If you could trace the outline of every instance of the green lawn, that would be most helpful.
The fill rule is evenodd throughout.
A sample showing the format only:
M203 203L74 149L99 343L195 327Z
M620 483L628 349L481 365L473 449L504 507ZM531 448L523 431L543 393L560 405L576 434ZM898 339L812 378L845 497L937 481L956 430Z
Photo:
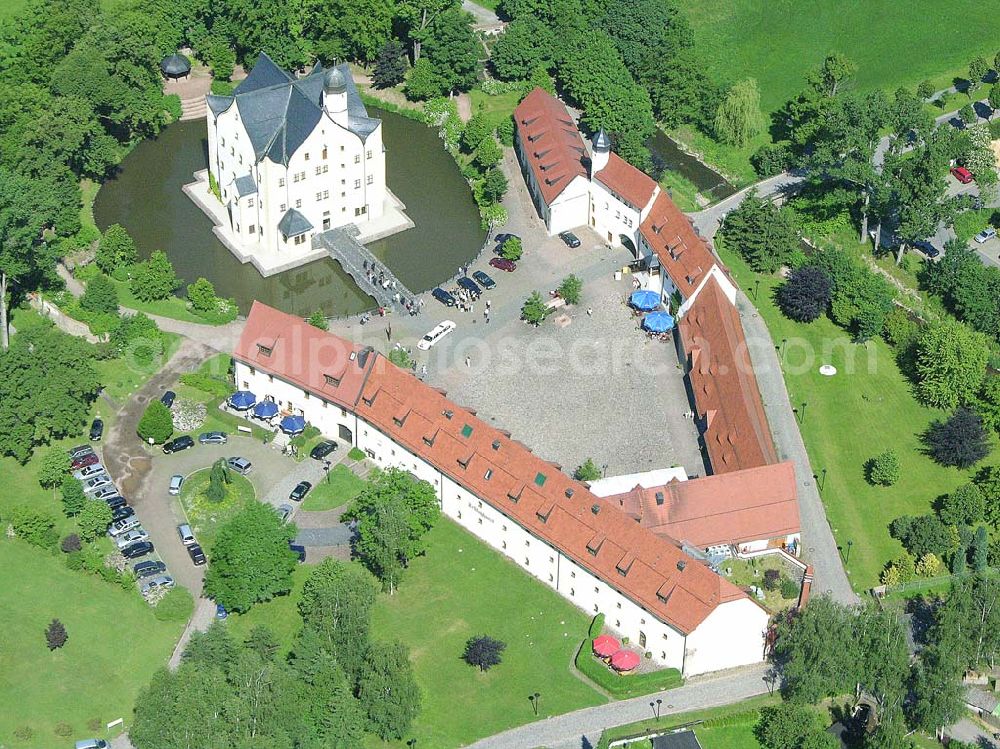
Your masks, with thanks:
M885 562L903 552L900 544L888 535L888 524L899 515L929 513L934 499L968 480L972 472L939 466L923 453L919 437L931 422L946 414L921 406L912 395L911 386L897 367L891 349L879 339L862 346L851 343L847 335L825 317L806 325L785 319L771 299L777 279L755 276L740 258L719 243L720 252L741 286L753 295L756 278L760 278L758 308L777 346L785 338L785 379L792 403L802 414L801 430L814 472L820 473L827 516L838 544L846 551L848 539L853 543L847 568L856 589L861 590L876 584ZM872 487L865 481L863 466L867 459L892 446L901 460L901 480L893 487ZM817 369L821 363L832 363L839 373L832 377L819 376Z
M195 472L187 477L181 490L180 501L186 517L200 543L207 551L212 548L218 528L243 508L246 503L254 498L255 492L252 483L244 477L230 471L231 482L226 488L226 495L221 501L216 503L209 500L204 493L209 483L210 469L206 468Z
M752 722L743 725L708 727L699 727L694 730L702 749L757 749L762 747L755 735L755 726Z
M482 113L490 121L491 127L495 128L504 119L511 116L521 98L521 92L516 92L492 96L484 93L480 88L476 87L469 92L471 100L473 113ZM487 7L494 7L487 6L483 3L478 3Z
M354 499L361 492L365 482L344 465L338 463L328 474L328 480L321 481L313 488L302 504L302 509L308 511L319 511L337 508Z
M159 622L137 592L127 592L96 577L66 569L61 559L15 540L1 540L0 545L0 588L3 592L3 604L0 608L0 629L3 633L3 645L0 651L0 706L0 744L11 749L46 749L71 745L71 741L93 735L104 736L104 725L122 716L128 725L136 695L168 657L182 628L180 624ZM53 617L61 619L70 638L64 647L50 653L45 644L44 630ZM28 741L15 737L14 730L28 726L34 734ZM58 736L53 730L62 721L71 727L70 737Z
M696 48L705 56L712 72L721 80L733 81L752 76L759 81L764 111L774 111L802 88L804 75L831 51L843 53L858 64L857 87L863 91L879 87L891 91L900 85L913 86L930 77L940 89L952 84L952 77L964 75L970 59L979 53L992 60L1000 33L1000 16L992 4L966 0L952 0L946 4L935 0L915 0L905 3L894 0L775 0L766 4L755 0L690 0L684 7L695 30Z

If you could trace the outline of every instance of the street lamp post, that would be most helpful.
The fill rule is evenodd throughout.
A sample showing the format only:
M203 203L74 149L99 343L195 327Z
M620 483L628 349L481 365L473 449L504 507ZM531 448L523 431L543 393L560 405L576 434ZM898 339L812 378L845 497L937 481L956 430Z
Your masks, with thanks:
M761 281L760 277L755 280L754 293L754 301L757 302L758 300L759 288Z
M845 565L849 563L850 555L853 544L853 540L848 539L847 544L847 552L845 561Z
M538 710L540 694L539 692L535 692L527 697L531 703L535 717L538 715Z
M784 337L778 347L779 356L779 360L782 365L784 364L783 357L784 349L788 339Z
M415 746L417 742L417 738L411 738L406 742L408 747L411 749Z
M804 421L804 417L807 404L806 402L802 402L801 406L799 410L799 420L800 426Z
M658 698L656 700L649 703L650 707L653 711L656 720L659 721L662 702L662 699Z
M821 476L820 489L821 493L825 487L825 481L827 473L827 469L823 468L821 472Z

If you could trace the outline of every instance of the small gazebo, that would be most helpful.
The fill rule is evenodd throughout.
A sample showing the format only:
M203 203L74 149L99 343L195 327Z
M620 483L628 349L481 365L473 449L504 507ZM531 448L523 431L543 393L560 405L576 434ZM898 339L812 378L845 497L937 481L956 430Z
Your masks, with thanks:
M160 64L161 71L166 78L171 79L175 79L189 76L191 69L191 64L187 57L178 52L163 59Z

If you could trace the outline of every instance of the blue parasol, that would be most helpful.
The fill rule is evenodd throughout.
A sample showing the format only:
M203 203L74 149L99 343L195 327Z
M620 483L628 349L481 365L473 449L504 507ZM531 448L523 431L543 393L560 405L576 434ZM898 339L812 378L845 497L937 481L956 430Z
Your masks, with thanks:
M632 293L630 297L630 304L637 309L645 311L652 310L658 306L660 301L659 296L655 291L649 290L637 290Z
M279 409L277 405L274 401L266 400L258 403L254 406L253 411L254 416L261 419L269 419L273 417L278 413Z
M230 406L238 410L246 410L252 407L256 402L256 395L249 391L238 391L229 397Z
M303 432L305 428L305 420L303 416L297 415L291 415L283 418L280 423L280 429L287 434L292 435L298 434Z
M664 311L656 311L646 314L643 319L642 327L647 330L654 333L663 333L672 329L675 324L674 318L668 313Z

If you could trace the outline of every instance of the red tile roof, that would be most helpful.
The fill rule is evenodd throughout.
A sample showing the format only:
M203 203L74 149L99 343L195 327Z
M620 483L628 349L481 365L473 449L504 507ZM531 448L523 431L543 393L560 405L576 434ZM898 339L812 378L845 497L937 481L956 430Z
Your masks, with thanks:
M563 104L543 89L537 87L521 101L514 111L515 125L520 136L522 156L529 164L546 204L551 204L576 176L587 178L587 170L582 163L587 151L576 125Z
M638 210L642 210L649 202L657 186L656 182L643 172L611 152L606 167L595 174L595 178L610 190L623 198Z
M424 460L601 579L682 632L690 633L721 603L745 597L743 592L667 541L639 525L607 501L596 497L583 485L562 473L558 467L532 454L529 449L483 421L410 374L393 366L383 366L374 367L355 410L358 416L387 434L390 438Z
M275 375L343 407L353 408L364 382L376 359L373 350L357 345L321 330L307 323L303 319L280 311L255 301L248 316L247 321L234 353L235 358L251 366Z
M626 493L605 497L646 527L661 535L702 548L724 544L737 544L749 541L780 538L800 532L800 524L794 468L791 461L773 464L685 481L673 481L664 486L645 488L638 486Z
M694 303L680 321L679 328L683 349L690 362L689 378L699 417L706 426L702 434L713 473L724 473L778 462L750 359L743 329L736 307L726 296L717 279L712 276L698 295Z
M649 214L640 226L640 232L659 259L661 265L685 299L691 296L714 265L719 264L708 245L695 231L691 223L665 192L661 191L654 202Z

